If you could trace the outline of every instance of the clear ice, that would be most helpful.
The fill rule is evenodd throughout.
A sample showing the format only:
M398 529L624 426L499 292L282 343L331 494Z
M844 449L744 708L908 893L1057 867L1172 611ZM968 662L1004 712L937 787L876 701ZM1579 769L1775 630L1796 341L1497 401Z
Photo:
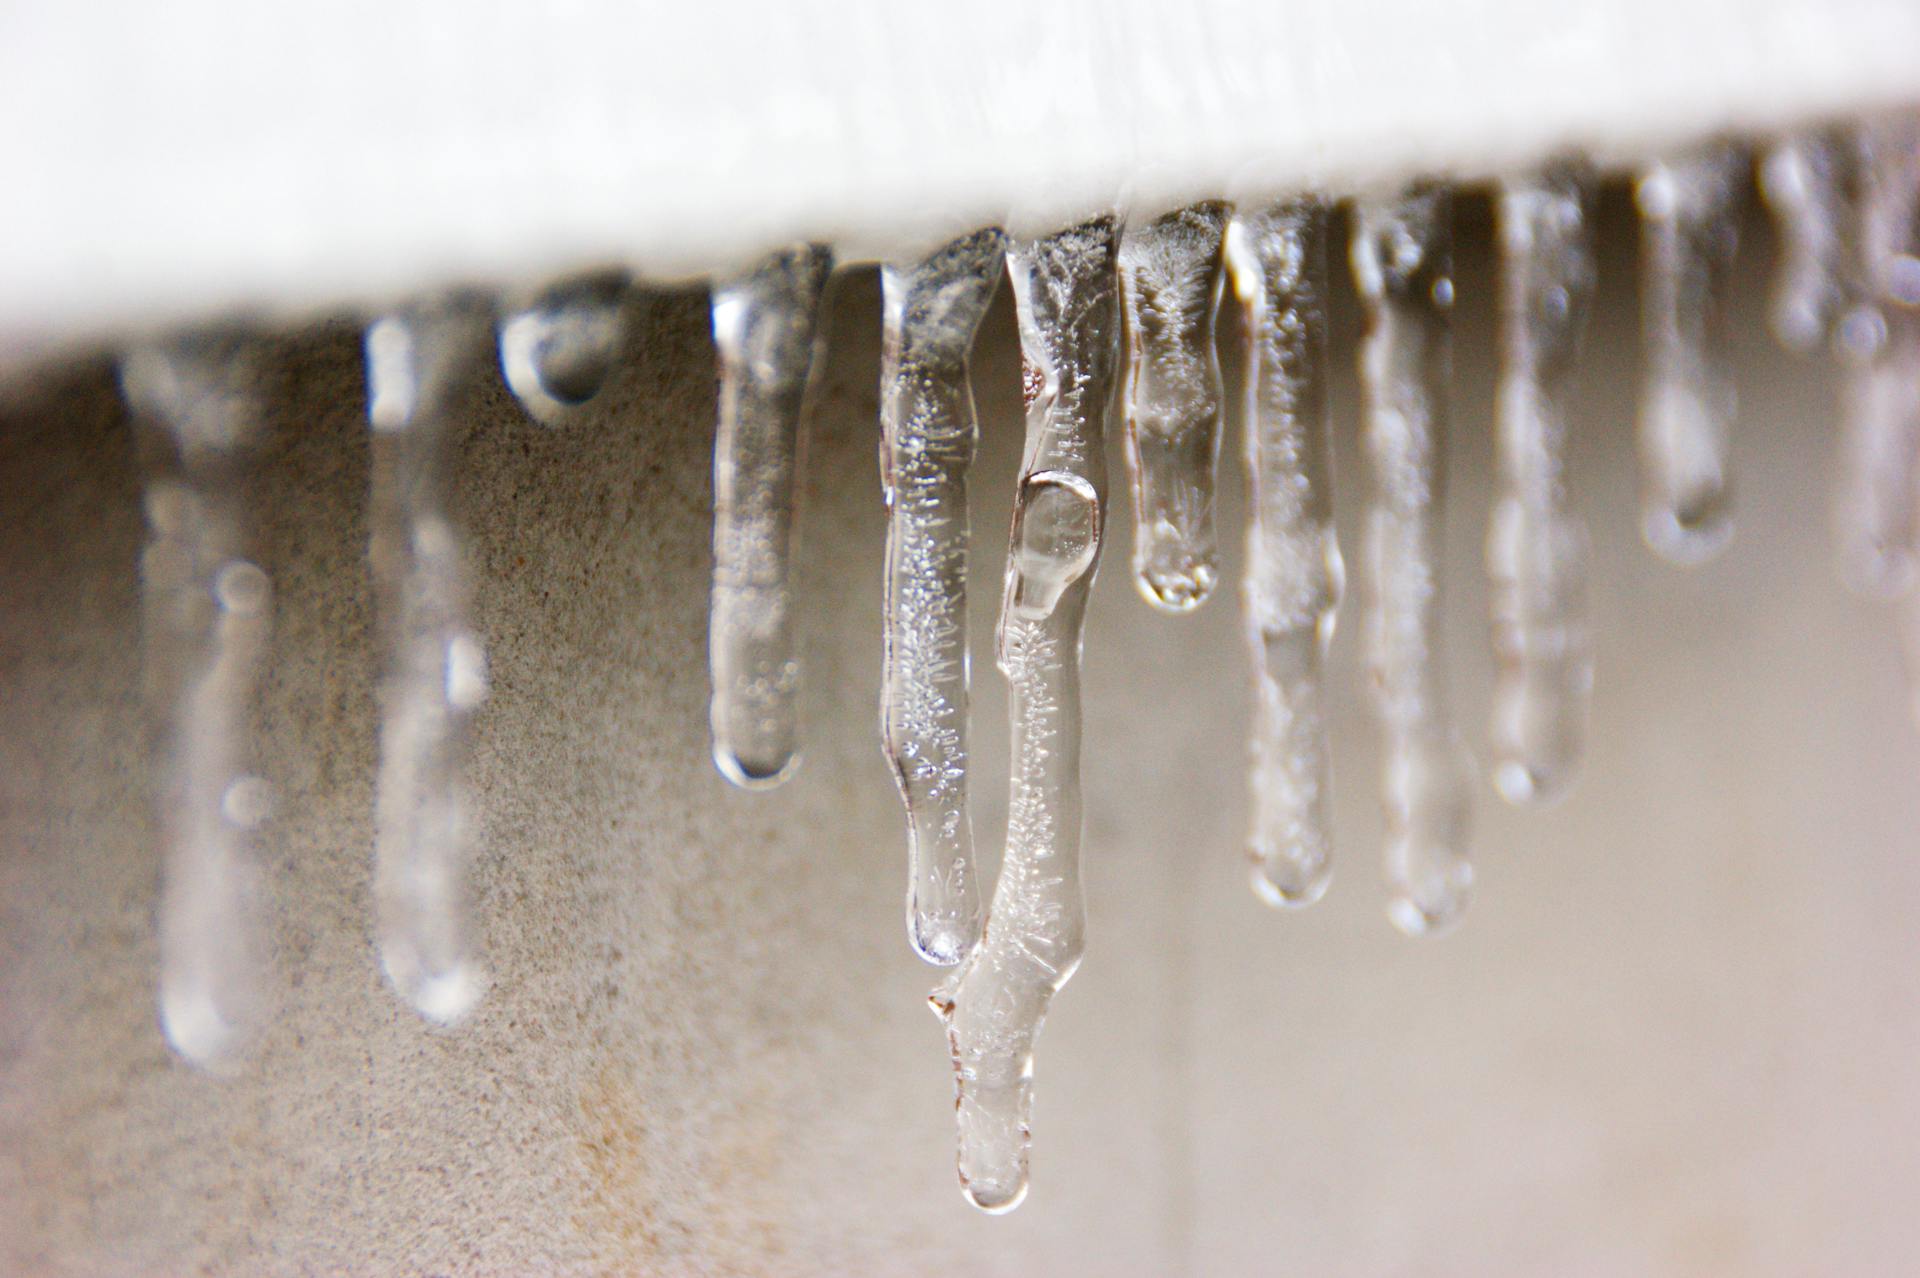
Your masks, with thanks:
M714 569L710 618L711 723L715 764L729 781L746 788L770 788L788 779L798 762L797 698L800 673L792 619L791 562L794 550L797 472L805 405L819 344L822 301L832 268L832 251L816 244L779 251L745 275L715 286L711 319L719 364L719 414L714 459Z
M1126 316L1126 374L1123 387L1124 435L1134 518L1133 570L1138 588L1150 604L1180 614L1196 608L1210 595L1218 576L1214 504L1223 394L1213 335L1222 285L1222 245L1231 210L1225 203L1205 201L1126 229L1120 250L1119 269Z
M426 1018L444 1024L460 1020L484 990L469 914L467 875L474 831L463 771L470 720L487 693L486 652L468 624L468 586L460 535L448 507L452 451L457 439L456 395L486 337L486 313L468 302L450 301L387 316L369 326L364 341L373 447L370 504L370 552L380 673L379 767L375 805L375 899L381 967L394 988Z
M1104 435L1115 383L1120 322L1116 260L1120 231L1116 218L1107 215L1010 249L1008 258L1026 367L1027 443L1018 485L997 646L997 662L1010 687L1012 766L1007 842L982 940L967 961L930 1000L946 1026L956 1075L959 1179L970 1201L990 1214L1013 1210L1026 1194L1034 1043L1052 996L1071 977L1083 953L1085 916L1078 860L1082 821L1080 667L1082 624L1101 546L1106 479Z
M1841 272L1845 302L1833 326L1832 342L1842 368L1842 452L1836 514L1841 576L1851 589L1870 596L1893 597L1906 591L1914 579L1916 522L1915 463L1920 457L1920 298L1920 244L1916 244L1915 205L1920 198L1920 120L1907 114L1867 120L1848 137L1844 161Z
M1470 894L1470 764L1449 718L1436 650L1440 609L1438 565L1451 360L1451 198L1443 188L1420 185L1398 196L1357 201L1350 254L1366 324L1360 358L1365 440L1374 473L1368 518L1368 584L1367 645L1372 687L1385 741L1384 795L1389 916L1409 936L1437 933L1456 921Z
M1490 726L1493 783L1508 802L1548 801L1565 793L1583 754L1594 669L1588 599L1588 536L1583 523L1568 510L1563 454L1576 364L1597 277L1584 174L1562 165L1536 176L1502 182L1495 197L1501 276L1501 359L1496 410L1496 488L1486 545L1495 669Z
M1250 492L1242 615L1254 673L1249 775L1251 880L1256 894L1277 907L1308 905L1323 896L1331 876L1330 766L1326 734L1322 667L1343 590L1344 567L1332 519L1326 310L1328 209L1324 199L1308 197L1237 215L1226 235L1226 261L1246 333L1245 460Z
M240 339L208 336L146 347L128 352L120 367L122 391L142 424L149 539L141 557L143 616L150 681L163 727L157 815L164 856L159 921L159 1017L165 1038L181 1057L206 1069L233 1064L262 1011L261 970L266 962L260 929L256 830L271 812L272 790L250 767L250 727L262 656L272 627L272 585L266 572L249 557L244 488L260 426L256 352Z
M1792 135L1769 147L1759 163L1759 187L1777 231L1778 253L1769 308L1769 324L1778 342L1792 351L1810 351L1820 346L1840 305L1841 196L1839 186L1842 142L1823 130Z
M885 320L881 396L881 473L888 516L884 588L884 648L881 709L883 749L906 807L908 830L907 928L912 947L927 962L946 967L963 962L980 935L981 907L967 806L969 682L967 600L969 553L968 477L978 438L968 365L974 335L1003 273L1005 235L991 228L962 238L916 263L887 265L882 272Z
M625 276L607 273L567 282L546 290L529 306L504 317L499 328L499 355L506 382L533 418L544 425L556 425L598 394L616 357L624 331Z
M1639 418L1643 536L1655 551L1676 564L1697 564L1720 552L1732 535L1727 449L1736 397L1728 375L1726 285L1737 245L1740 186L1747 172L1740 150L1717 145L1691 155L1650 164L1638 176L1634 193L1641 221L1641 301L1645 369Z

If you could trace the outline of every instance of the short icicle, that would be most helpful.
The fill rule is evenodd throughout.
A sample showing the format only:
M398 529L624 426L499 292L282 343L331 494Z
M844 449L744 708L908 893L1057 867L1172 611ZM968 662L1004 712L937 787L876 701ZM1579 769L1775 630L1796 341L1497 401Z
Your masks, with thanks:
M1759 163L1759 187L1777 232L1778 250L1769 308L1769 324L1777 340L1790 351L1812 351L1821 345L1840 306L1840 168L1844 143L1827 131L1811 131L1790 136L1769 147Z
M1649 546L1673 564L1701 564L1722 550L1732 535L1728 446L1736 399L1728 371L1726 287L1737 244L1740 185L1746 170L1738 149L1716 145L1693 155L1652 163L1636 178L1635 197L1641 221L1642 323L1644 373L1638 430L1642 472L1642 533Z
M1214 333L1222 282L1222 245L1231 210L1225 203L1205 201L1126 229L1118 263L1127 325L1126 373L1123 389L1124 436L1134 519L1133 571L1140 593L1153 606L1171 613L1191 612L1209 597L1218 577L1215 502L1222 396Z
M882 275L885 317L881 394L881 471L888 518L884 590L884 646L881 710L883 748L907 810L908 840L907 925L911 945L924 960L943 967L958 964L971 952L981 929L981 904L967 804L969 683L967 601L970 532L968 478L978 440L968 363L975 333L1003 273L1005 235L993 228L958 239L919 262L885 266Z
M1239 214L1226 235L1228 270L1243 313L1247 345L1244 420L1249 509L1242 595L1244 627L1254 673L1249 778L1251 882L1257 895L1275 906L1305 906L1322 897L1331 878L1330 768L1325 719L1322 666L1343 591L1344 567L1332 517L1326 309L1328 209L1323 198L1306 197Z
M616 358L624 332L624 306L627 284L624 274L606 273L563 282L543 291L529 305L506 316L500 323L498 344L502 370L508 385L537 423L550 426L563 424L569 414L587 404L599 393Z
M714 287L712 317L720 380L714 471L714 570L710 616L711 723L715 764L728 780L745 788L768 788L786 781L798 763L797 704L800 674L793 622L791 567L795 548L797 479L804 414L820 341L822 305L833 257L825 246L803 246L774 253L751 272Z
M1496 415L1496 490L1486 547L1495 670L1490 729L1493 783L1510 803L1550 801L1566 793L1584 751L1593 675L1587 579L1589 548L1586 526L1568 510L1563 456L1575 368L1595 285L1593 234L1583 173L1562 165L1535 177L1504 182L1495 197L1501 269L1501 363Z
M1027 443L1017 494L996 655L1011 698L1012 768L1007 842L983 937L966 964L929 1000L946 1025L956 1078L960 1181L970 1201L991 1214L1013 1210L1026 1194L1034 1042L1053 994L1070 978L1082 957L1085 917L1079 867L1082 809L1080 786L1080 650L1085 609L1102 545L1105 489L1104 433L1118 364L1117 219L1106 215L1010 250L1009 260L1026 367Z
M121 362L121 385L142 427L149 539L141 559L143 616L150 680L162 726L158 821L164 851L159 926L159 1017L165 1037L179 1056L205 1069L224 1070L235 1065L263 1014L265 949L259 916L261 892L254 843L273 801L270 786L251 770L250 720L272 619L272 584L252 555L245 489L261 427L258 350L239 337L205 335L136 349Z
M1350 252L1366 323L1360 362L1365 438L1374 474L1368 522L1368 662L1385 744L1384 792L1389 918L1408 935L1438 934L1457 920L1470 895L1471 766L1450 720L1437 651L1440 604L1439 556L1451 361L1451 196L1442 188L1420 186L1399 196L1359 201Z
M1849 139L1845 165L1842 272L1845 300L1833 328L1833 345L1842 369L1840 474L1835 513L1841 578L1851 590L1870 597L1893 598L1905 593L1914 582L1916 546L1916 461L1920 459L1920 295L1920 245L1916 241L1916 203L1920 201L1920 118L1905 114L1874 118L1859 125Z
M390 985L423 1016L442 1025L456 1022L470 1010L485 988L469 917L468 871L474 834L465 778L465 755L471 717L487 693L486 652L468 622L468 584L460 533L449 510L452 452L457 440L456 399L464 377L485 345L487 315L478 305L451 299L389 315L368 326L364 343L373 445L369 550L380 661L380 754L375 805L375 899L380 962Z

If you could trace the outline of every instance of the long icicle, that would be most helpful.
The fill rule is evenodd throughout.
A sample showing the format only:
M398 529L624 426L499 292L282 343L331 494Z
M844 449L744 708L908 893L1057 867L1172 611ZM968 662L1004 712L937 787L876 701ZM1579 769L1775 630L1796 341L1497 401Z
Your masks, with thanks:
M1242 612L1254 677L1249 776L1251 881L1256 894L1275 906L1304 906L1322 897L1331 877L1330 765L1325 723L1322 665L1344 589L1344 566L1332 518L1327 346L1327 205L1320 197L1309 197L1238 215L1227 234L1227 263L1246 331L1245 456L1250 496Z
M469 918L467 878L474 830L464 777L469 722L488 691L485 652L467 620L469 591L460 538L448 507L457 392L486 336L486 312L456 299L382 318L367 328L365 350L373 446L369 543L380 659L380 756L375 812L375 895L381 966L394 989L428 1019L447 1025L463 1017L485 989Z
M144 622L151 680L163 729L158 820L164 851L159 923L159 1016L166 1039L183 1058L206 1069L229 1068L241 1053L262 1012L261 969L265 962L254 839L271 806L271 789L249 769L252 706L271 625L272 586L269 577L249 556L250 535L244 501L252 449L260 431L257 352L240 339L221 336L186 339L132 351L121 364L122 391L142 422L150 466L145 501L150 536L141 560Z
M1080 786L1080 652L1084 614L1101 547L1106 486L1104 435L1118 365L1117 219L1105 216L1009 250L1009 263L1020 326L1028 404L1027 443L1017 494L997 648L997 662L1009 685L1012 729L1011 795L1005 853L982 940L964 966L929 1000L947 1027L956 1080L959 1178L970 1202L993 1214L1014 1209L1026 1194L1034 1043L1053 994L1071 977L1083 953L1085 917L1079 867L1082 810Z
M1869 119L1850 136L1842 167L1846 200L1842 221L1844 308L1834 325L1833 346L1842 366L1840 476L1835 513L1841 577L1849 588L1868 597L1891 598L1905 593L1914 581L1917 534L1915 468L1920 456L1920 278L1915 216L1920 197L1920 119L1904 114Z
M1183 613L1198 607L1210 594L1218 577L1215 503L1222 397L1214 324L1222 288L1222 246L1231 207L1218 201L1189 206L1125 231L1118 266L1128 326L1127 371L1123 391L1124 435L1134 518L1133 573L1142 597L1164 612Z
M1417 187L1398 197L1359 201L1350 251L1357 287L1367 318L1360 362L1366 442L1375 475L1368 523L1368 651L1374 695L1385 737L1386 872L1390 891L1389 917L1410 936L1437 933L1456 921L1470 896L1470 768L1461 742L1450 721L1437 654L1440 599L1438 568L1451 363L1451 198L1443 188Z
M909 876L906 910L910 944L929 963L947 967L964 961L980 934L981 904L967 804L969 683L967 599L969 552L968 478L978 438L968 364L974 336L1003 272L1005 235L991 228L962 238L917 263L886 266L882 274L885 316L881 393L881 469L888 516L884 588L884 648L881 706L882 742L907 812Z
M822 245L778 251L744 276L715 288L712 306L713 333L719 362L720 387L714 470L714 569L710 617L711 723L715 764L729 781L746 788L774 787L789 778L798 761L797 704L800 674L792 616L791 567L795 548L797 481L805 406L820 343L822 301L832 267L832 253Z
M1493 784L1512 803L1549 801L1566 793L1584 752L1593 675L1588 593L1589 542L1585 525L1568 510L1563 455L1574 373L1596 281L1593 236L1583 173L1562 165L1535 177L1502 183L1496 201L1501 267L1501 359L1496 438L1496 492L1486 545L1495 672L1490 729Z
M1639 174L1634 194L1641 219L1642 321L1645 369L1638 428L1642 470L1642 533L1649 546L1671 562L1684 565L1702 563L1722 550L1732 535L1728 448L1736 397L1728 374L1726 286L1737 243L1739 182L1745 170L1737 149L1719 145L1689 156L1653 163Z

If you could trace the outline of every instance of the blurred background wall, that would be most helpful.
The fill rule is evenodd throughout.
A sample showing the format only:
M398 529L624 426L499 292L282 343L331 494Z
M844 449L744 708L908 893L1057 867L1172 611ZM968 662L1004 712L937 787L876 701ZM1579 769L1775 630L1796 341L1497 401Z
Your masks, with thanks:
M1593 526L1599 678L1591 754L1578 790L1556 810L1515 812L1480 788L1478 900L1456 935L1420 943L1393 932L1380 911L1375 738L1361 695L1351 600L1332 657L1339 869L1329 898L1306 913L1275 915L1246 891L1240 851L1246 677L1231 591L1185 620L1154 615L1134 595L1116 525L1087 635L1089 955L1040 1039L1032 1198L1011 1218L982 1218L955 1191L946 1044L923 1002L933 978L903 944L903 818L876 743L881 515L875 462L878 284L870 270L842 278L807 460L802 562L806 759L795 781L770 795L733 791L707 759L705 644L714 373L703 292L643 293L614 383L576 425L550 432L527 421L490 367L479 370L457 469L495 690L478 717L479 905L493 987L468 1027L431 1031L382 987L371 944L369 884L374 727L365 560L367 449L358 329L344 320L304 325L279 340L259 502L277 621L258 727L280 800L266 842L280 1014L240 1076L213 1080L171 1058L153 1022L155 843L136 598L142 526L129 429L104 357L44 362L8 385L0 443L0 1270L19 1274L320 1273L1354 1275L1895 1273L1920 1267L1920 1136L1919 787L1920 760L1890 616L1841 592L1826 537L1834 387L1826 366L1779 355L1760 324L1770 238L1751 220L1736 279L1739 534L1724 558L1691 573L1664 566L1637 543L1631 430L1637 349L1630 205L1607 193L1600 296L1573 430L1572 499ZM1479 740L1489 679L1481 556L1491 452L1493 274L1484 201L1463 204L1445 653L1465 730ZM1018 354L1004 289L983 332L974 371L985 438L975 484L976 826L990 850L1004 824L1005 696L989 648L1020 437ZM1358 556L1352 305L1336 268L1338 495L1350 565ZM1239 467L1228 444L1225 529L1239 528Z

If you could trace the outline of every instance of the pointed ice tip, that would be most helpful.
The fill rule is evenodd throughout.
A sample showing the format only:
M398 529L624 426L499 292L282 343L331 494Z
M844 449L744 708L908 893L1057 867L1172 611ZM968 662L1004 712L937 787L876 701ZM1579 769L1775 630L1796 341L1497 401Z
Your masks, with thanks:
M1422 904L1407 896L1397 896L1388 902L1387 915L1393 925L1405 935L1417 939L1443 936L1456 927L1465 909L1466 899L1463 893L1435 902Z
M1647 511L1642 520L1642 537L1653 551L1676 566L1691 567L1706 563L1725 550L1733 536L1733 524L1723 508L1689 519L1673 509L1658 508Z
M1176 615L1193 612L1211 596L1218 575L1210 564L1199 563L1173 569L1147 567L1136 570L1135 583L1142 597L1157 610Z
M1575 771L1570 768L1557 770L1543 767L1530 767L1517 759L1496 764L1491 776L1493 787L1503 800L1513 806L1541 807L1556 804L1571 792Z
M713 758L717 769L725 779L739 788L755 791L774 789L787 782L798 769L800 758L797 752L756 759L745 756L717 742L713 749Z
M1316 866L1304 868L1294 864L1263 856L1256 851L1250 873L1250 881L1253 892L1265 905L1280 909L1300 909L1313 905L1323 898L1331 882L1331 867L1324 861Z
M909 941L916 954L924 961L936 967L954 967L964 962L974 947L975 937L947 921L917 921L909 919Z
M1029 1191L1029 1183L1024 1174L1012 1183L969 1181L963 1174L960 1181L963 1194L973 1206L988 1215L1002 1215L1012 1212L1023 1203Z
M163 989L160 1000L159 1017L163 1035L176 1054L189 1064L210 1073L224 1073L230 1066L241 1038L240 1027L225 1017L208 991L197 989Z

